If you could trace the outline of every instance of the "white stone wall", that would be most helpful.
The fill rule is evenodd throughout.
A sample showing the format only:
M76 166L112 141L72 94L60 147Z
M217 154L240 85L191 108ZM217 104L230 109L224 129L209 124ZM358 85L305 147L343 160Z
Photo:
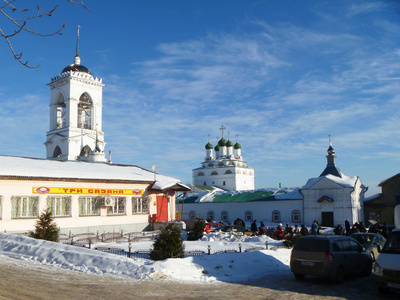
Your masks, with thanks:
M275 200L273 201L236 202L226 203L202 203L200 204L196 203L184 204L183 209L183 219L189 219L189 212L195 212L196 215L206 220L208 211L214 211L215 221L220 221L222 211L227 211L229 216L229 222L233 223L236 218L240 218L245 220L245 214L247 211L251 211L253 215L253 220L257 220L259 226L260 220L271 224L272 220L272 215L273 211L279 211L281 216L280 223L285 224L287 223L291 224L295 224L292 220L292 211L300 211L301 215L301 221L296 224L301 224L303 219L302 214L302 200Z

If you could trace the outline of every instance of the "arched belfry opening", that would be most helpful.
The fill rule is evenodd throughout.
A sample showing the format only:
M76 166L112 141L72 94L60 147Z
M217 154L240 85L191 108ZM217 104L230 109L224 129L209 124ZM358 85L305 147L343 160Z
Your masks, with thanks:
M66 106L63 95L61 94L60 94L57 101L56 114L57 114L56 119L57 119L56 124L57 129L65 128L67 125L67 119L66 121L67 115L67 111Z
M55 149L54 148L53 157L62 157L62 152L59 146L57 145Z
M78 126L76 127L83 129L92 129L92 110L93 104L92 106L92 101L88 93L84 93L80 96L78 104Z
M91 149L88 145L85 145L82 149L80 153L80 156L83 157L89 157L90 154L92 150Z

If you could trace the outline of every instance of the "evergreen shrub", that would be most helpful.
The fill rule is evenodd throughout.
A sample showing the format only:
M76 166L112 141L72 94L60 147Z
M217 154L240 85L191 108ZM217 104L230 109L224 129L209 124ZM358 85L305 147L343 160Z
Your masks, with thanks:
M153 244L153 249L150 253L150 258L154 260L163 260L169 258L182 258L184 255L184 247L183 240L181 237L181 230L173 223L169 223L166 227L162 228L160 234Z
M194 241L198 240L202 238L205 225L205 221L200 218L197 218L194 224L194 226L192 230L188 232L187 237L188 240L190 241Z
M39 217L39 220L36 221L35 227L35 231L31 231L29 232L29 236L37 239L41 239L56 242L58 242L59 234L60 229L57 226L52 217L51 212L51 211L47 209L41 213Z

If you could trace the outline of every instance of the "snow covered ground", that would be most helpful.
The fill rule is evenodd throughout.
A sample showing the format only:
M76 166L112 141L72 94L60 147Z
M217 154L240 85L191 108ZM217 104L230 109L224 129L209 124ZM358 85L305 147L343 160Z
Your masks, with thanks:
M191 282L199 282L208 283L221 281L226 282L237 282L261 278L268 275L286 274L290 275L289 263L291 250L284 247L281 241L274 240L266 236L256 237L249 237L226 233L204 234L202 240L196 241L185 241L185 251L198 250L207 251L209 245L211 249L211 254L220 250L233 249L239 250L239 243L242 249L242 253L217 254L183 258L184 259L168 259L164 261L153 261L137 258L128 258L117 255L94 250L40 240L0 232L0 255L22 260L30 261L76 271L111 276L117 276L139 280L154 279L167 279ZM132 252L136 250L152 249L153 241L132 243ZM107 244L108 247L116 246L128 250L128 243ZM267 241L269 250L261 250L245 252L247 248L260 247L266 248ZM101 246L101 244L95 244L91 247Z

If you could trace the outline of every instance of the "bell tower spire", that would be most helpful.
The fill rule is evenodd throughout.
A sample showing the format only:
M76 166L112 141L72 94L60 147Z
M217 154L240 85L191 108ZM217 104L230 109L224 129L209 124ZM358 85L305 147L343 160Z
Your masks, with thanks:
M331 135L329 135L329 148L327 149L327 153L328 155L326 156L327 160L327 165L325 169L321 174L320 176L333 175L341 178L343 174L340 170L336 165L336 160L335 151L332 145Z
M76 160L92 162L106 162L106 158L104 152L105 143L104 138L104 132L102 132L102 98L103 86L102 79L94 78L89 69L80 64L79 48L80 28L78 25L77 29L76 48L74 60L74 64L65 67L58 76L54 77L48 85L50 86L50 128L47 134L45 145L47 159L64 160Z
M79 31L81 27L78 25L77 29L77 33L76 50L76 54L74 60L74 64L79 65L80 65L79 48Z

